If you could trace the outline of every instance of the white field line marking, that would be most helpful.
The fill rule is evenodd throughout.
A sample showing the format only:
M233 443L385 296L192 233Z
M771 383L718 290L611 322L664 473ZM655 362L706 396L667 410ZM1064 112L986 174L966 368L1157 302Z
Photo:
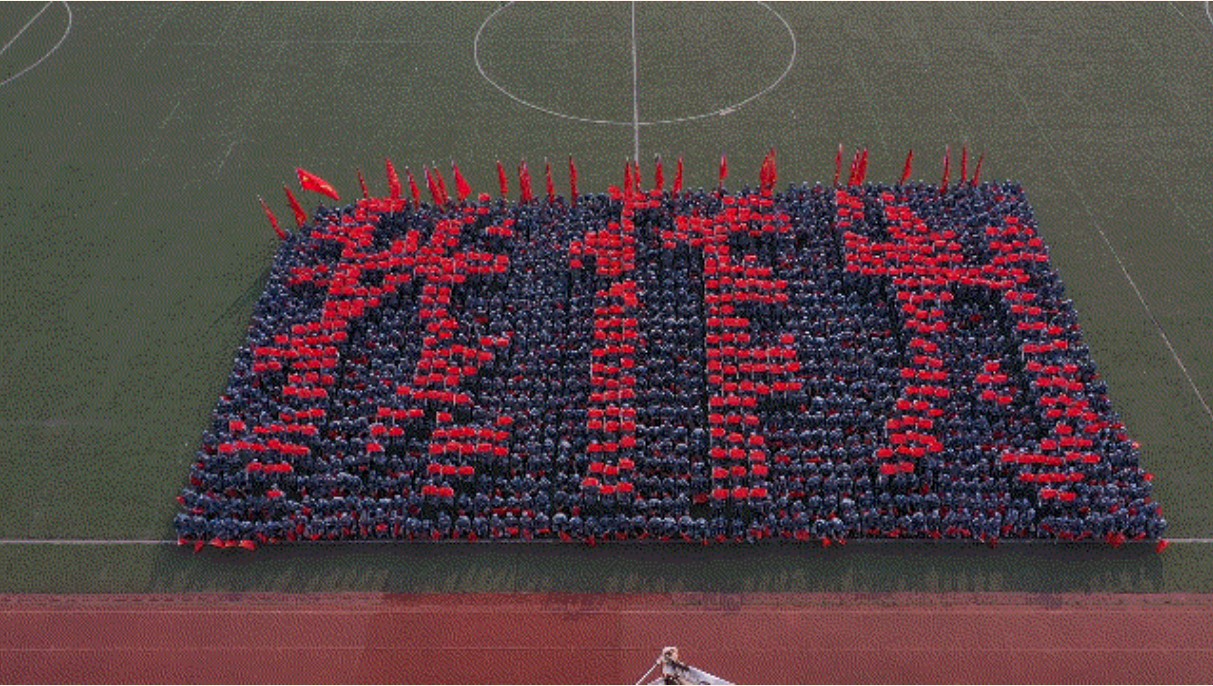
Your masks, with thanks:
M798 44L794 31L784 17L766 3L759 0L753 0L775 17L783 26L787 32L791 43L791 50L788 62L781 74L762 90L736 103L709 112L679 117L648 121L639 121L639 126L650 126L674 124L695 121L717 116L729 115L751 102L767 94L779 86L790 72L798 56ZM515 4L513 1L500 6L486 18L477 31L473 43L473 59L478 72L490 85L507 97L521 105L558 118L589 124L635 127L636 122L605 119L598 119L567 114L532 103L512 93L489 76L484 67L480 54L480 43L484 30L499 13Z
M63 34L51 49L36 61L10 77L0 82L0 87L4 86L37 67L59 49L70 33L72 26L72 12L69 4L65 0L62 4L67 12L67 24ZM0 49L0 54L7 50L33 22L39 18L52 3L48 2L21 30Z
M159 130L163 130L167 125L178 110L183 101L183 98L179 98L167 116L163 119L158 127Z
M241 111L240 119L236 126L233 137L217 167L214 175L215 179L219 177L226 162L230 157L235 147L246 140L243 134L245 128L253 112L257 107L270 83L273 74L273 70L281 56L284 46L280 45L276 50L269 66L266 70L261 84L256 91L255 97L251 99L248 106Z
M100 545L116 546L125 545L160 545L177 544L176 540L144 539L0 539L0 545L50 545L73 546Z
M141 56L148 46L155 38L166 23L177 12L175 7L171 12L167 13L162 19L158 26L150 32L133 57L132 62L137 61Z
M369 540L305 541L258 547L265 548L296 549L300 547L416 545L420 546L443 545L463 546L504 545L565 545L571 548L585 547L584 544L568 543L548 539L528 541L514 540L482 540L474 543L465 540L417 541L390 539L373 539ZM178 545L178 541L173 539L0 539L0 546L139 546ZM866 546L871 545L971 546L985 546L977 540L963 539L899 539L861 538L847 540L846 545ZM1102 546L1102 541L1067 542L1051 539L1004 539L999 541L999 546L1058 546L1082 548ZM1213 544L1213 538L1190 537L1186 538L1163 538L1173 544ZM660 541L645 541L633 540L614 544L626 547L662 545ZM1158 543L1153 540L1128 542L1128 545L1145 545ZM813 544L797 544L807 549L813 549ZM192 541L181 547L188 548L194 546ZM715 547L740 544L729 542ZM687 543L684 548L698 548ZM672 543L675 548L679 547L679 543Z
M634 145L634 151L633 160L639 163L640 153L640 124L638 86L638 55L636 31L636 1L632 0L631 5L631 44L633 111Z
M1156 328L1162 340L1190 386L1208 417L1213 421L1213 411L1208 404L1162 326L1147 303L1135 281L1129 273L1117 250L1113 246L1088 206L1084 197L1080 195L1080 199L1094 227L1104 243L1112 254L1117 264L1149 318Z
M1122 273L1148 317L1152 321L1170 354L1178 366L1208 417L1213 421L1213 411L1198 388L1184 363L1132 277L1119 253L1112 244L1093 212L1085 196L1081 193L1068 168L1063 164L1060 168L1074 194L1079 200L1092 225L1103 242L1109 250ZM1056 154L1053 139L1043 134L1044 130L1037 120L1033 111L1018 85L1010 79L1008 73L1008 83L1019 101L1027 119L1036 129ZM997 56L1001 62L1003 55L999 51Z
M15 35L0 48L0 55L7 51L12 44L49 8L52 2L47 2Z
M1213 12L1210 8L1210 0L1206 0L1205 4L1204 2L1206 16L1209 20L1210 24L1213 25Z

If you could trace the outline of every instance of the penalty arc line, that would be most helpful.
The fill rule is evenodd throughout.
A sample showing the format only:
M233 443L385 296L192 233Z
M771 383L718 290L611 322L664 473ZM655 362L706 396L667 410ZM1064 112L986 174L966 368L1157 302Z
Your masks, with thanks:
M52 2L47 2L15 35L0 48L0 55L7 51L16 40L49 8Z
M36 61L10 77L0 82L0 87L4 86L37 67L59 49L70 33L72 26L73 15L69 3L63 0L62 4L67 12L67 24L63 34L51 49ZM0 54L4 53L53 3L49 1L21 30L0 49Z

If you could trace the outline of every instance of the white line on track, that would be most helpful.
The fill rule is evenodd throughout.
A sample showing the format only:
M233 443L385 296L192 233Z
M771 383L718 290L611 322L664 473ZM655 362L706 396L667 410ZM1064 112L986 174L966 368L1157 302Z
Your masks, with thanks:
M640 150L640 125L638 83L638 55L636 31L636 1L632 0L631 5L631 41L632 75L633 113L634 145L634 160L639 164Z
M59 49L70 33L72 26L72 12L69 4L64 0L62 4L67 12L67 24L63 34L51 49L36 61L10 77L0 82L0 87L4 86L37 67ZM54 3L49 1L32 19L23 26L21 30L0 49L0 56Z
M299 645L275 642L272 651L329 651L411 653L458 652L467 651L505 653L550 653L567 652L569 645L469 645L465 643L446 645L410 645L322 644ZM150 646L143 643L136 645L77 646L69 647L58 646L3 648L0 652L7 654L137 654L182 652L187 653L270 652L269 647L263 644L238 644L171 646ZM1013 656L1030 655L1043 656L1097 654L1169 655L1182 653L1204 655L1209 653L1208 648L1198 647L1149 646L1115 647L1065 646L1027 647L1017 646L999 647L986 644L977 649L980 654ZM576 647L579 652L602 653L651 653L652 646L625 646L596 645ZM889 649L883 646L863 647L846 647L834 649L834 654L887 656ZM785 656L788 648L782 644L734 649L747 655L762 654ZM938 654L938 647L921 646L895 649L899 654L928 656ZM631 613L604 613L613 616Z

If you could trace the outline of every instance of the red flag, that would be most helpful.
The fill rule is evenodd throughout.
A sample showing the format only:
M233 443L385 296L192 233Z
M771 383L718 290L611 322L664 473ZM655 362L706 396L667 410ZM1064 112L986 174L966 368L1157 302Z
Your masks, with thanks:
M408 180L413 203L415 209L419 207L421 200L421 193L415 178L409 167L406 167L406 173Z
M456 185L459 203L463 202L472 194L472 190L456 163L452 162L453 170L453 175Z
M722 153L718 175L719 183L719 189L723 190L725 181L729 174L727 159L726 155Z
M777 183L778 176L777 167L777 154L775 148L771 148L763 164L764 178L763 183L768 190L773 189Z
M969 158L968 156L967 145L962 146L962 153L960 175L961 181L962 183L968 180L968 162Z
M759 175L759 183L760 189L765 191L767 187L767 181L769 177L769 152L763 159L760 166Z
M570 185L571 201L575 204L579 194L578 189L579 176L577 168L571 154L569 157L569 171Z
M899 185L905 185L911 177L914 153L911 148L905 161L902 175L900 180Z
M362 194L364 199L369 199L370 195L363 173L359 168L357 173Z
M499 187L500 197L504 199L508 196L509 187L507 174L501 162L497 160L497 168Z
M848 182L848 186L854 186L858 185L858 180L860 161L862 155L862 151L857 150L851 161Z
M423 170L427 185L427 188L435 205L439 205L440 193L432 174L430 170L427 166L423 165Z
M838 187L841 176L841 172L844 149L842 143L839 143L835 161L835 172L833 185Z
M391 160L385 157L385 164L389 187L390 198L394 200L402 198L403 191L399 177L395 168Z
M869 150L865 148L862 153L862 156L860 161L858 185L862 185L865 183L869 162Z
M531 175L527 164L524 159L519 168L519 178L521 190L520 195L521 202L528 203L534 200Z
M941 193L946 192L950 181L951 170L950 149L950 144L945 150L944 170L940 188Z
M340 200L338 193L331 184L312 173L301 168L297 168L297 173L301 187L306 190L325 195L336 201Z
M683 188L684 165L682 156L680 157L677 163L676 174L673 187L673 194L677 195L682 192Z
M633 160L633 169L634 193L643 193L643 187L641 169L638 160Z
M547 199L549 203L553 203L556 197L555 188L553 180L550 162L545 157L545 179Z
M632 165L630 161L625 161L624 192L626 197L630 197L632 195L635 185Z
M984 160L984 154L979 157L971 182L972 185L976 186L980 184L980 178L982 167Z
M449 195L444 178L436 166L431 170L434 177L439 193L438 204L445 205L449 200Z
M654 183L654 189L658 191L664 191L665 180L662 160L660 155L656 155L656 161Z
M288 238L288 234L281 228L278 220L266 203L260 196L257 197L267 218L280 240L285 240Z
M298 227L303 227L307 222L307 216L305 212L289 187L284 185L284 190L289 204L292 210Z

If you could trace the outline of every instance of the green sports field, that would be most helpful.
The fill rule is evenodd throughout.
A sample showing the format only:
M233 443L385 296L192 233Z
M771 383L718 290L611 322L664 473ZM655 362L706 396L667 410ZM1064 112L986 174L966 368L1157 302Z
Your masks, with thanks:
M1213 542L1213 458L1213 222L1213 15L1196 3L666 4L401 4L7 4L0 5L0 515L0 592L243 590L577 590L596 591L1010 590L1213 591ZM837 143L871 148L872 179L895 182L908 148L917 151L916 177L938 181L945 144L986 155L983 177L1022 181L1119 412L1141 448L1177 543L1161 557L1145 547L1007 545L995 551L973 546L855 543L842 550L801 547L346 545L195 554L168 544L178 495L270 267L276 242L256 203L260 193L288 218L280 187L305 166L353 197L358 167L383 194L383 156L413 167L456 160L476 190L496 190L494 162L578 159L583 192L618 183L625 157L685 156L690 187L713 185L720 152L728 152L734 185L756 180L760 159L772 145L779 149L781 181L831 181Z

